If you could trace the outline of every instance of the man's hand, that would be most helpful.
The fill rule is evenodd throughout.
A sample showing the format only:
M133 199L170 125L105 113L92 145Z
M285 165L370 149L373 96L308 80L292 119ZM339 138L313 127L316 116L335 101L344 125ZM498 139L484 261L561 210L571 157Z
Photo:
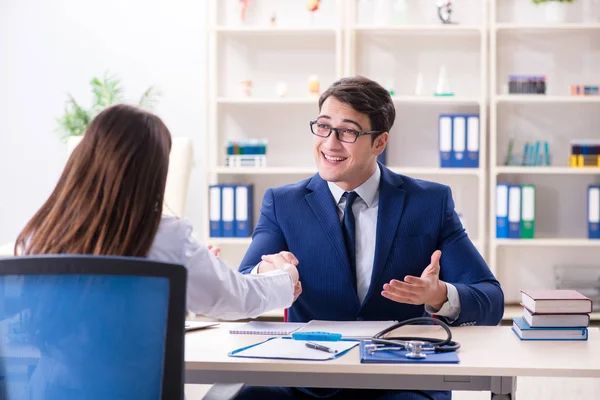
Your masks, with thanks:
M220 248L211 246L210 244L207 246L210 252L214 254L214 255L218 257L220 252Z
M382 296L397 302L418 305L425 304L437 310L439 310L448 299L446 286L443 282L439 280L441 251L436 250L431 257L431 262L425 269L420 278L412 276L405 276L404 281L392 280L388 283L383 285Z
M294 287L294 294L293 301L296 301L299 296L302 292L302 288L301 281L298 281L296 285Z
M302 292L302 288L297 269L298 261L294 255L290 252L283 251L277 254L265 255L261 256L261 261L258 266L258 273L262 273L278 269L284 269L291 275L294 283L294 302Z
M291 252L283 251L277 254L265 255L261 256L261 261L258 266L258 273L268 272L280 268L283 263L288 263L296 266L298 265L298 261L294 255Z

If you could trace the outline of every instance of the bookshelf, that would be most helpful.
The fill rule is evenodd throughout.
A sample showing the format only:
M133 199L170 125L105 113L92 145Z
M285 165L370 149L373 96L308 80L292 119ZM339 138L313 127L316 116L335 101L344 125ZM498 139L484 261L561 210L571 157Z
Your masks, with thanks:
M297 182L316 173L308 121L316 116L318 96L308 94L308 75L318 75L321 92L340 77L361 73L393 89L397 115L388 146L388 167L398 173L447 184L452 188L456 205L468 234L502 284L508 305L517 301L520 288L552 287L554 265L587 264L600 257L600 246L587 238L584 204L587 184L600 182L600 170L568 168L567 161L570 139L594 137L600 124L599 97L570 97L568 87L572 83L600 82L600 71L596 67L600 52L594 43L600 38L600 23L575 16L560 24L544 23L534 5L518 0L460 0L453 17L457 25L440 25L434 5L429 2L408 0L407 21L403 24L378 24L364 8L375 2L364 0L338 0L321 2L319 11L311 15L302 1L253 0L244 25L237 20L238 0L207 1L208 34L207 127L205 155L206 188L203 198L208 217L208 184L254 184L254 220L255 224L266 188ZM498 182L535 184L538 203L536 210L536 239L502 240L495 238L495 187ZM440 113L475 113L480 115L480 168L439 168L437 121ZM523 140L550 140L553 160L550 167L503 166L509 138L516 135ZM232 139L268 139L268 167L225 167L225 142ZM508 74L546 74L549 83L546 95L510 95L503 90ZM236 268L250 243L250 238L210 238L207 217L201 233L207 242L221 247L223 261ZM433 96L441 63L447 66L449 83L456 96ZM251 97L242 96L239 82L250 79L253 84ZM414 94L418 72L424 76L423 94ZM287 96L277 98L276 85L282 81L287 83ZM278 13L276 26L268 26L273 10Z
M314 117L317 111L318 96L309 94L309 75L317 75L321 91L343 75L343 0L323 1L318 12L311 14L305 8L306 2L297 1L255 0L250 2L244 23L239 20L239 0L208 0L207 5L208 68L207 115L207 139L205 157L206 187L204 193L205 215L209 216L208 186L212 184L254 184L253 223L257 221L263 195L268 188L298 181L312 176L316 171L312 153L312 136L308 128L308 121ZM227 167L225 161L225 146L228 140L238 139L268 139L267 167ZM208 216L201 232L206 241L221 248L221 258L233 268L237 267L251 242L251 238L228 237L210 238ZM252 81L251 96L244 96L240 84L248 79ZM288 89L285 96L279 97L276 88L284 81ZM264 317L275 318L283 314L283 310L275 310ZM270 24L274 11L276 16L275 25Z
M587 239L587 185L600 182L600 168L569 168L568 161L570 140L596 137L600 121L596 114L600 97L570 97L570 84L600 81L595 61L600 53L594 42L600 38L600 25L595 21L586 21L585 1L571 4L567 20L563 23L548 23L543 20L543 10L528 2L516 0L492 0L490 6L490 97L489 232L489 265L503 286L507 308L506 315L520 314L520 307L509 306L520 301L520 289L529 288L555 287L556 268L590 266L600 257L600 242ZM536 185L535 239L496 239L496 200L495 189L497 183ZM522 149L525 141L545 140L550 143L551 166L531 166L505 165L509 139L515 139L515 149ZM521 94L508 94L506 83L510 74L523 75L545 75L547 80L546 94L533 95Z
M475 0L465 0L452 16L458 24L444 25L439 21L435 5L425 2L407 1L406 21L401 25L391 21L386 24L378 24L368 9L369 1L347 1L345 33L344 75L365 75L394 90L393 96L397 114L387 147L388 167L394 172L446 184L452 188L457 210L460 214L468 234L481 253L485 256L486 208L486 151L480 151L479 168L439 168L438 135L438 118L440 114L449 113L480 114L480 149L486 149L487 125L487 3ZM439 70L443 64L447 68L448 78L454 96L434 96ZM423 75L423 92L415 96L415 89L419 73Z

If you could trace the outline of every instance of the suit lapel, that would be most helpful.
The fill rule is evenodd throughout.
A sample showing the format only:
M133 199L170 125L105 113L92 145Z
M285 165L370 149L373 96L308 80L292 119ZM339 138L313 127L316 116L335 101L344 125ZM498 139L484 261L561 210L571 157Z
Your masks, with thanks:
M405 198L405 190L401 189L402 181L400 177L391 174L387 168L381 167L382 173L379 191L379 200L377 221L375 254L372 275L369 289L363 304L366 304L369 299L376 294L380 293L382 289L382 285L378 285L379 279L387 262L395 235L398 228L403 210Z
M329 239L332 246L338 253L340 259L344 265L349 265L349 261L341 227L341 223L337 214L336 207L333 197L326 182L317 174L312 179L307 188L313 191L304 197L317 218L325 234Z

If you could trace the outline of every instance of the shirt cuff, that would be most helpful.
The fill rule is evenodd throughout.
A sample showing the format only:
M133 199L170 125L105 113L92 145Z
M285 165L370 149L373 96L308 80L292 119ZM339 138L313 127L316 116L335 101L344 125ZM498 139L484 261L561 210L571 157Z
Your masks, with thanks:
M439 310L435 310L435 309L425 304L425 311L432 315L442 316L447 318L451 324L453 322L458 318L461 310L460 299L457 288L455 286L446 282L442 282L446 285L447 291L447 295L448 299Z
M250 274L258 274L258 268L260 263L258 264L251 270Z

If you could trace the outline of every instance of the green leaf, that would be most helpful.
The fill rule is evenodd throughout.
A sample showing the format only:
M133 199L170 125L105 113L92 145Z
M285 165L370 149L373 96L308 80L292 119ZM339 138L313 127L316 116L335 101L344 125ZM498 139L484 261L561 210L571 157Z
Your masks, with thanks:
M124 102L124 90L118 77L111 74L107 71L101 79L94 77L90 80L91 91L93 95L93 103L90 109L85 109L75 100L71 94L67 94L67 99L63 116L56 119L57 123L57 131L62 132L62 138L65 139L71 136L80 136L84 134L90 122L104 109L115 104ZM143 108L152 109L156 104L160 93L151 85L142 95L139 100L138 105Z
M94 96L94 103L92 107L97 113L110 106L123 101L123 89L120 80L107 72L101 81L97 78L93 78L90 83L92 87L92 92Z
M78 104L71 94L68 94L68 99L65 106L65 112L63 116L57 120L59 125L59 130L63 132L63 138L71 136L78 136L83 135L92 118L90 112L86 110Z
M138 103L141 108L144 108L149 110L153 109L156 105L158 101L158 97L162 94L152 86L143 93Z

